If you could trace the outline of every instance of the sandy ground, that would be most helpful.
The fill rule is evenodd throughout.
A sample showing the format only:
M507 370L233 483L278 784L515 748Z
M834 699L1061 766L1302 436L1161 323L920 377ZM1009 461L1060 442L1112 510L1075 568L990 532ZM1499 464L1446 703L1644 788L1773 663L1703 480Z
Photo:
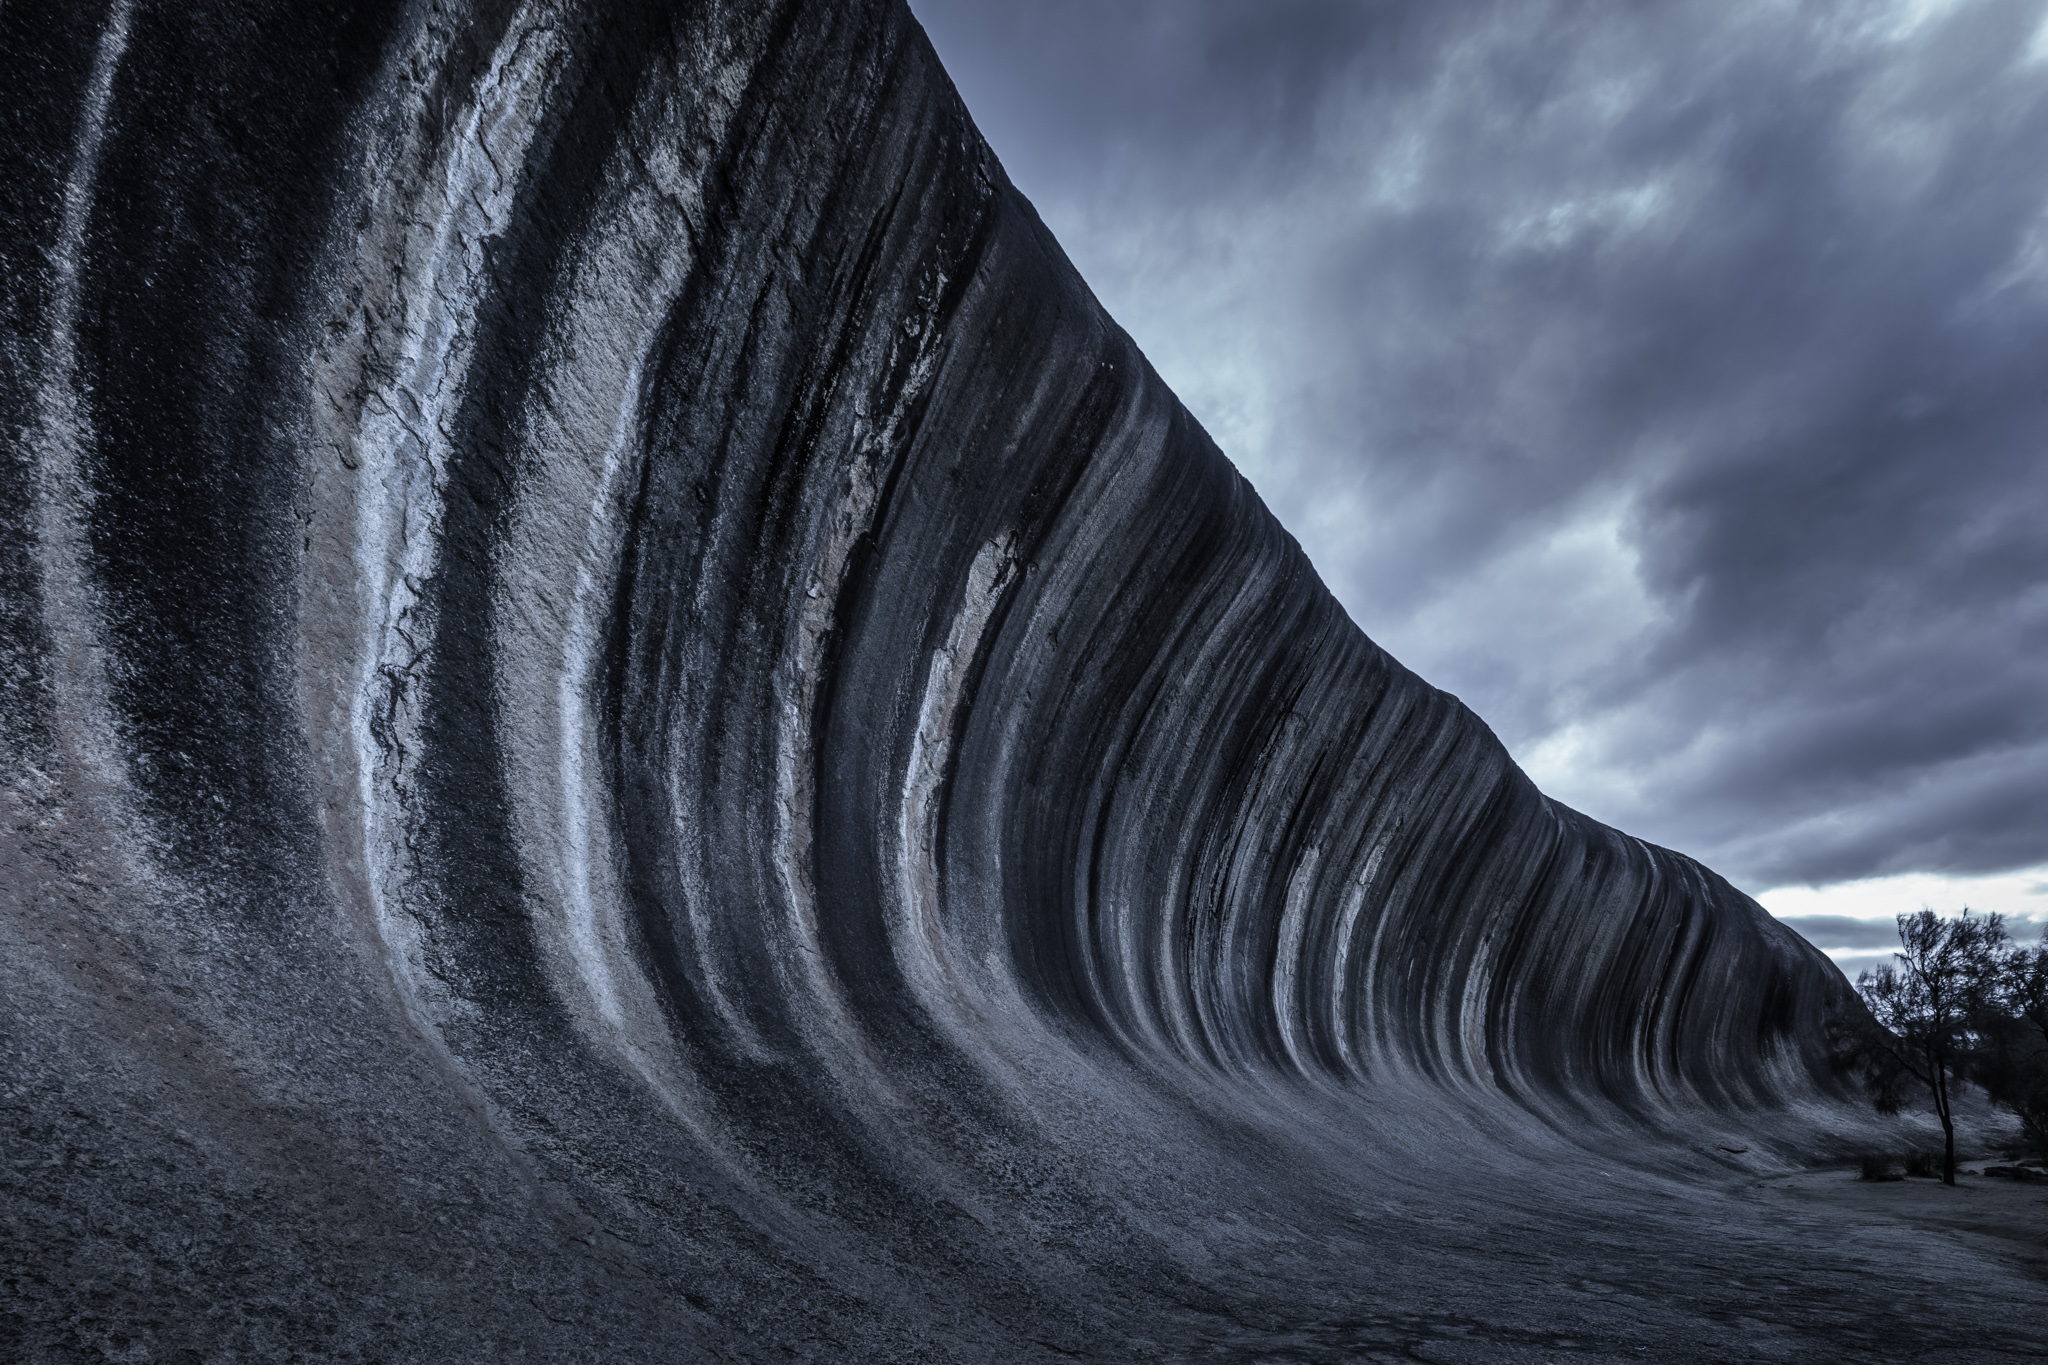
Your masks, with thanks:
M1863 1181L1854 1167L1809 1171L1757 1182L1756 1191L1770 1201L1793 1207L1820 1208L1845 1224L1913 1227L2006 1262L2048 1282L2048 1178L2024 1182L1982 1175L1985 1166L2010 1164L2001 1158L1960 1162L1956 1186L1948 1187L1937 1179L1914 1178L1882 1182Z

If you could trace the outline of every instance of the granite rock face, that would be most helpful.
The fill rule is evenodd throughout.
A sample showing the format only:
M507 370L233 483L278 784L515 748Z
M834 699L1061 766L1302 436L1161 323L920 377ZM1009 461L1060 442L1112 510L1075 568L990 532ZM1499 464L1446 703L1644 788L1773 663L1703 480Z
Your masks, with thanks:
M1845 1247L1759 1231L1730 1183L1825 1152L1862 1122L1819 1066L1819 1020L1846 988L1827 963L1711 872L1546 801L1470 711L1401 668L1347 621L1292 542L1097 304L989 153L901 4L112 4L0 9L6 89L0 719L7 747L0 980L7 1114L0 1344L19 1359L1355 1359L1429 1346L1441 1360L1653 1348L1711 1358L1754 1327L1811 1344L1738 1279L1795 1266L1874 1341L1907 1339L1918 1295L2009 1292L1984 1262L1886 1277Z

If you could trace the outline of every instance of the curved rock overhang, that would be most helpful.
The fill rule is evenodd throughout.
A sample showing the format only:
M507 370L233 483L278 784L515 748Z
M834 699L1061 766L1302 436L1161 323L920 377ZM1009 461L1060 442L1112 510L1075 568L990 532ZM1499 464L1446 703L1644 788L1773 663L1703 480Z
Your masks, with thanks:
M431 1359L806 1351L824 1358L1141 1358L1235 1340L1350 1350L1452 1318L1529 1346L1560 1320L1535 1287L1635 1227L1634 1255L1748 1256L1735 1237L1670 1212L1671 1193L1811 1156L1858 1123L1820 1064L1821 1019L1847 992L1831 965L1708 870L1546 801L1472 713L1405 670L1352 626L1284 531L1099 306L979 138L919 30L899 4L113 4L7 11L5 417L6 1023L20 1175L12 1187L18 1340L51 1356L130 1344ZM1564 1164L1612 1183L1566 1207L1542 1183Z

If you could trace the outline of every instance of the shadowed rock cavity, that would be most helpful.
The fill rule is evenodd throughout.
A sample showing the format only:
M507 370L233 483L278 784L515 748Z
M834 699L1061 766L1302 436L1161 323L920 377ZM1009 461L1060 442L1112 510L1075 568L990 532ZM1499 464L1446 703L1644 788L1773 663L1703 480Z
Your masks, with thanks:
M1359 1359L1378 1351L1698 1354L1916 1339L1923 1303L2040 1292L1975 1252L1930 1265L1755 1203L1740 1182L1838 1149L1865 1121L1819 1066L1819 1021L1847 989L1828 963L1709 871L1546 801L1462 705L1405 671L1350 624L1282 529L1098 306L983 143L901 4L113 4L0 9L6 100L0 723L5 725L5 1340L18 1358L695 1359Z

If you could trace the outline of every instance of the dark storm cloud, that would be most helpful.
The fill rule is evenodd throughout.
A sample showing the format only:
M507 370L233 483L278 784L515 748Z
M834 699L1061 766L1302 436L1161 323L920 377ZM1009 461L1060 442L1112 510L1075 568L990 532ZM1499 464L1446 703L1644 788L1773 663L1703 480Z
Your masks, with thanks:
M1500 5L922 0L916 7L993 145L1109 305L1299 537L1355 620L1408 663L1479 710L1550 790L1602 819L1699 856L1753 888L1909 871L1987 872L2048 863L2048 134L2048 14L2037 4Z

